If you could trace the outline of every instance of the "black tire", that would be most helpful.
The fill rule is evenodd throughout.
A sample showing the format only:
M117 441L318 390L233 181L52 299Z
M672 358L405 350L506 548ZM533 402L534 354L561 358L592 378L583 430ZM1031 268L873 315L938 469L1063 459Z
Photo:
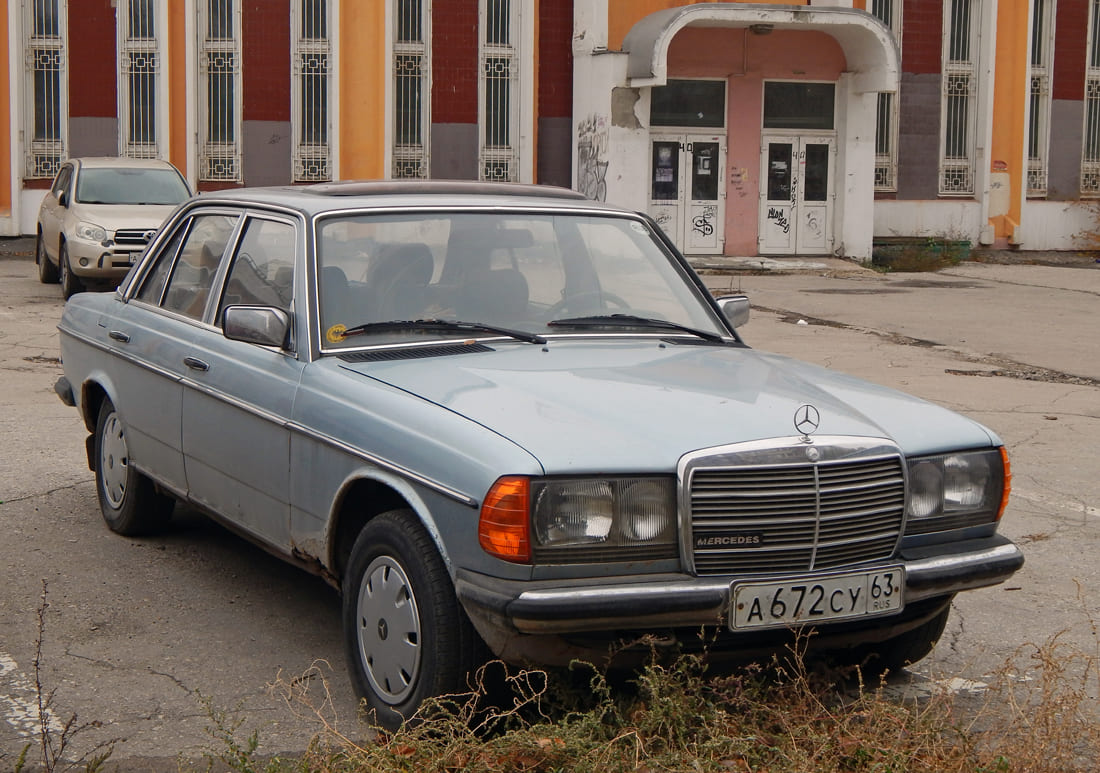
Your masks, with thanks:
M62 241L59 247L58 258L58 263L59 277L62 288L63 296L66 300L73 295L84 291L85 287L81 279L74 274L71 267L68 251L66 242Z
M895 674L907 666L917 663L931 653L945 629L950 614L951 604L949 599L940 611L919 626L906 633L880 643L868 645L860 649L859 665L864 676L878 676L888 673Z
M38 273L39 281L44 284L56 284L59 280L59 274L56 266L50 262L45 250L41 234L36 237L35 252L35 261L38 268Z
M99 412L95 436L96 486L101 511L106 524L114 532L128 537L151 534L163 529L171 517L175 501L170 497L159 493L148 478L130 466L125 428L117 411L109 399L105 398Z
M384 513L368 523L356 539L343 580L343 626L350 673L357 693L365 700L371 720L391 732L416 713L423 701L431 697L462 693L468 689L468 675L486 662L487 651L457 600L452 582L434 543L411 511L402 509Z

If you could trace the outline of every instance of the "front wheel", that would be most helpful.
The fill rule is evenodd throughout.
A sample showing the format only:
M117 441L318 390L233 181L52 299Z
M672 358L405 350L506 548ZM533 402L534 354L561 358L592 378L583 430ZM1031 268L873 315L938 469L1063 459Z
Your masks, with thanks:
M47 255L41 234L36 237L35 252L35 259L38 270L39 281L44 284L56 284L59 279L58 269L51 263Z
M457 600L453 584L433 541L410 510L389 511L371 520L355 540L343 581L343 624L349 667L355 688L380 726L393 731L415 714L425 699L467 691L467 676L486 661L484 646Z
M64 241L59 246L58 260L59 266L60 281L62 288L63 296L66 300L72 296L85 290L85 286L79 277L74 274L71 267L67 245Z
M857 649L858 656L856 660L865 676L880 676L887 673L898 673L905 667L916 663L931 653L946 627L951 608L949 598L940 611L917 627L903 634L879 643L865 645Z
M158 492L152 482L130 465L126 431L120 416L110 400L105 398L99 412L95 437L96 485L101 511L107 525L112 531L125 536L135 536L157 532L170 518L174 505L173 499Z

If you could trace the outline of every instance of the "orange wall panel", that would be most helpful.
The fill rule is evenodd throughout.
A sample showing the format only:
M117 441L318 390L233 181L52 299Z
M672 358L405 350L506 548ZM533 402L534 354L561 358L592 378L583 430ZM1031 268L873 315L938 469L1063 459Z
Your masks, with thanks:
M386 57L385 34L386 26L385 3L356 0L343 0L340 7L339 35L340 39L340 124L337 130L339 138L339 176L344 179L377 179L385 176L385 121L386 117L385 90Z
M625 36L637 21L657 11L685 5L719 2L721 0L698 0L694 3L683 0L608 0L608 49L613 50L620 50ZM768 0L742 0L742 2L776 5ZM783 5L795 5L799 6L810 5L808 0L801 2L784 3Z

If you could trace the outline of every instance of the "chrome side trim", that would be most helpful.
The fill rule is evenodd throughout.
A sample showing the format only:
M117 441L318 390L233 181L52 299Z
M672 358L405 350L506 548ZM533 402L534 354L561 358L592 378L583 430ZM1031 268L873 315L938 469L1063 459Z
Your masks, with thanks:
M287 425L290 430L342 451L373 465L394 473L406 479L418 483L462 504L472 508L477 508L481 505L479 500L471 496L425 477L407 468L383 458L357 448L337 439L297 423L289 422Z
M126 352L116 349L83 334L78 333L70 329L64 328L59 325L58 329L60 333L67 335L97 350L117 357L135 366L156 374L172 381L182 381L182 376L138 358Z
M411 481L418 483L462 504L474 508L480 507L480 501L472 496L430 479L403 466L352 446L338 439L316 431L299 423L291 421L252 404L237 400L189 378L155 366L82 335L59 327L59 330L96 349L119 357L130 363L183 385L283 428L342 451L361 460Z
M432 480L396 463L357 448L335 438L251 404L226 395L190 378L180 378L182 384L213 399L217 400L275 425L334 448L411 481L418 483L460 503L475 508L480 504L478 500L464 493Z

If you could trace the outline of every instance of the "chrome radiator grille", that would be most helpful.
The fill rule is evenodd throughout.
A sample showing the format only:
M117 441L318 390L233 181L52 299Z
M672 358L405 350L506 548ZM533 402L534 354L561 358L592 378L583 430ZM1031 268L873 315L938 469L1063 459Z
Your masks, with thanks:
M121 246L135 246L144 247L148 242L147 234L151 233L153 229L118 229L115 233L115 242Z
M690 476L690 541L696 572L702 575L724 574L781 573L836 568L889 557L896 546L903 526L905 486L901 457L891 456L868 459L708 468L703 460Z

